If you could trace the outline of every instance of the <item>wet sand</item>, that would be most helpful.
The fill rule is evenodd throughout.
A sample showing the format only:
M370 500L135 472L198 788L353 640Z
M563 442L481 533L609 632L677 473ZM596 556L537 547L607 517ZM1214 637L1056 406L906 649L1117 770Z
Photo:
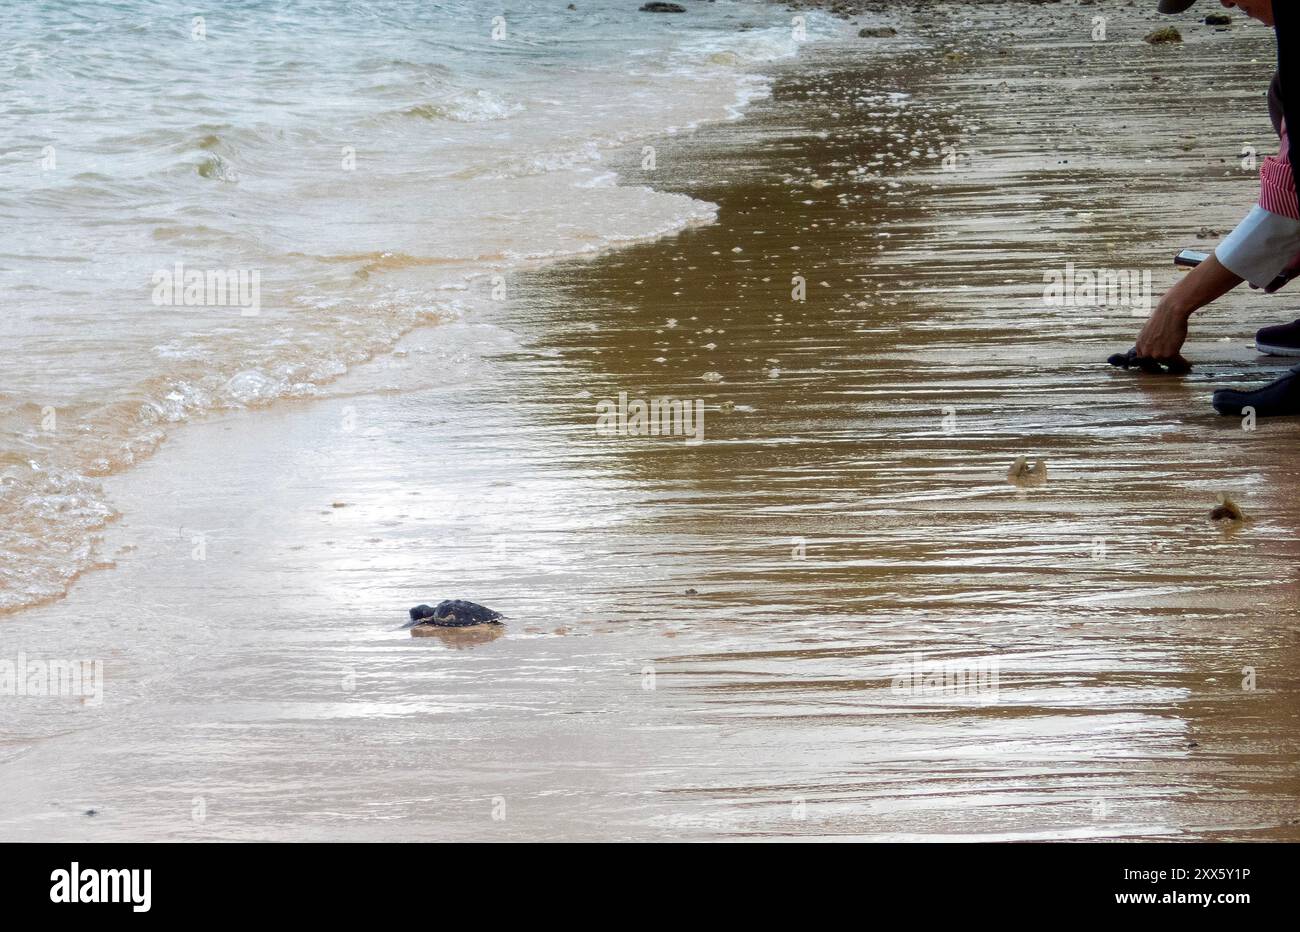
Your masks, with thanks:
M1185 28L1185 48L1151 48L1139 40L1157 22L1117 3L969 10L921 26L898 13L899 37L811 50L742 121L659 142L652 184L719 204L719 222L672 238L520 276L491 312L414 333L396 354L339 381L324 401L287 404L182 430L154 460L108 484L123 517L104 546L116 568L84 576L66 600L5 619L7 651L105 659L105 702L92 708L34 700L0 705L0 837L8 839L564 839L845 838L883 840L1300 839L1296 579L1295 423L1263 422L1251 433L1207 406L1214 384L1267 379L1281 367L1249 349L1254 328L1294 317L1290 297L1235 294L1194 322L1191 378L1157 379L1110 371L1099 361L1130 344L1142 320L1126 308L1058 308L1043 303L1043 273L1065 266L1150 269L1157 291L1175 279L1168 259L1204 226L1227 231L1253 200L1257 184L1237 163L1243 140L1273 151L1263 99L1274 47L1263 28ZM702 399L705 438L600 435L595 404L618 396ZM413 639L397 628L408 606L450 596L480 600L511 618L503 633ZM998 666L997 695L901 694L894 684L916 659ZM1047 459L1046 484L1014 487L1005 472L1017 455ZM1228 529L1207 519L1218 491L1230 491L1252 520ZM1107 43L1088 37L1098 11L1111 15ZM637 151L620 167L628 183L640 182ZM958 171L943 171L944 144L956 146ZM793 275L806 278L806 301L791 300Z

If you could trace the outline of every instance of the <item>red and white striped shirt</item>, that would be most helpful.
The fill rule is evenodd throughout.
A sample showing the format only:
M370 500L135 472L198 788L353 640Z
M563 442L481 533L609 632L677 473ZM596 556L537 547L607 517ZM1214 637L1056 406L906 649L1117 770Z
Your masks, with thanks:
M1285 120L1281 126L1281 147L1279 155L1266 158L1261 167L1261 190L1259 205L1267 211L1300 221L1300 201L1297 197L1296 183L1290 158L1290 143Z

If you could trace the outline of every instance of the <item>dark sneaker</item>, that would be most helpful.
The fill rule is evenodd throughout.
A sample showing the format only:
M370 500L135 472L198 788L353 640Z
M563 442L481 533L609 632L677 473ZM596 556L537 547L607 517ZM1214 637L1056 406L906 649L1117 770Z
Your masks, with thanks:
M1258 331L1255 338L1258 352L1269 355L1295 357L1300 356L1300 319L1290 324L1263 328Z
M1253 392L1244 392L1229 390L1215 391L1212 400L1213 407L1222 415L1240 416L1246 407L1253 408L1257 417L1291 416L1300 415L1300 373L1293 372Z

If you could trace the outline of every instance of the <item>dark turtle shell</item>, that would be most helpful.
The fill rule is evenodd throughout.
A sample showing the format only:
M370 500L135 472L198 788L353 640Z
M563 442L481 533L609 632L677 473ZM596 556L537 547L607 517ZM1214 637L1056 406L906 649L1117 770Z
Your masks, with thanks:
M465 627L480 624L500 624L501 614L476 603L462 600L444 600L434 607L424 604L409 609L411 624L425 624L446 627Z

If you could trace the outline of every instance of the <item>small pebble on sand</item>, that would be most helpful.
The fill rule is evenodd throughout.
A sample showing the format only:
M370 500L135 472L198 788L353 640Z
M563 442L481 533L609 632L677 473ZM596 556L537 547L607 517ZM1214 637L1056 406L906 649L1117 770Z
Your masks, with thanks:
M1028 464L1026 457L1020 455L1008 470L1007 477L1010 482L1019 484L1024 483L1040 484L1046 481L1047 474L1047 468L1045 460L1040 458L1032 466Z
M1165 27L1149 33L1143 41L1153 45L1179 43L1183 41L1181 35L1177 29L1173 27Z
M1238 505L1226 494L1220 493L1219 498L1219 504L1214 507L1210 513L1211 520L1216 521L1226 520L1236 522L1245 520L1244 514Z

